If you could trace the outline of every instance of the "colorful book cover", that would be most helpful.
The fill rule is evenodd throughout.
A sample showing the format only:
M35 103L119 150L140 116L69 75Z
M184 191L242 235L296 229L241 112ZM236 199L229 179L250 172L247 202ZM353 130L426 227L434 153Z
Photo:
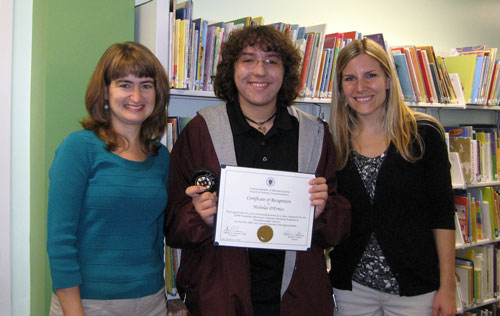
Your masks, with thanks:
M408 46L404 48L406 53L406 49L408 52L411 57L411 62L412 62L415 73L417 79L418 89L420 93L420 101L418 102L431 102L427 94L425 85L424 78L420 64L419 58L416 47L414 46Z
M400 85L402 90L403 96L405 101L410 102L417 102L414 90L412 85L406 57L404 54L393 54L394 63L395 63Z
M323 49L321 53L321 58L318 76L317 76L314 92L313 98L319 98L320 96L320 90L323 77L324 70L326 58L327 56L327 51Z
M482 71L483 67L483 62L484 56L478 55L477 55L475 68L471 95L471 104L479 104L480 99L479 101L478 95L479 96Z
M449 137L471 137L471 127L467 126L455 126L453 127L444 127L445 131L445 132L449 133Z
M496 226L497 220L497 216L496 212L494 208L494 202L493 193L494 191L492 187L484 187L480 189L482 193L483 201L488 202L490 218L491 220L491 231L493 236L497 237L499 233L497 225Z
M459 155L461 168L463 173L464 177L466 183L474 183L473 179L473 175L474 171L472 164L473 164L472 152L473 150L472 145L472 141L470 137L449 137L450 152L457 152Z
M314 49L311 56L311 61L310 65L311 69L311 76L308 75L306 90L306 96L314 97L316 88L316 84L319 74L320 69L323 46L327 27L326 24L318 24L320 25L309 26L305 27L307 32L313 32L316 34L315 43Z
M421 50L417 50L417 54L420 68L425 88L426 96L426 100L427 98L428 102L433 102L433 98L431 90L430 81L430 76L427 71L423 54Z
M475 70L477 61L477 55L465 55L461 56L457 56L445 57L444 60L449 73L455 73L459 74L460 80L462 84L465 101L469 104L473 103L471 98L472 94L474 79Z
M483 219L481 209L481 202L479 201L474 201L475 203L474 208L475 212L476 224L476 240L484 240L483 227Z
M440 84L436 67L433 63L429 63L430 73L431 73L434 85L434 90L432 90L436 92L436 100L441 103L445 103L444 99L443 98L442 90Z
M208 26L207 29L206 52L205 62L204 66L203 91L209 91L212 85L212 65L213 61L214 49L215 34L216 26Z
M311 34L307 34L307 38L305 51L302 63L302 67L300 80L299 87L299 93L300 97L305 97L305 91L307 74L310 57L313 44L314 34L310 33Z
M359 36L357 31L351 31L342 33L343 35L343 39L346 40L351 41L357 39Z
M368 38L374 41L380 45L385 51L386 49L385 42L384 40L383 33L378 33L374 34L365 35L362 37Z
M469 216L468 211L469 213L467 197L459 195L455 195L454 200L455 209L458 219L460 226L460 230L462 234L464 242L465 241L469 241L469 237L468 220Z

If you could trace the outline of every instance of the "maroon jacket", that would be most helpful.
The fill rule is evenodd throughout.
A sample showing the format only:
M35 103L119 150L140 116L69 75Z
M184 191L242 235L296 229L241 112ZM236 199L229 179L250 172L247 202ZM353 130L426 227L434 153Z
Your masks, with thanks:
M212 170L219 176L221 162L218 157L212 139L222 134L230 144L232 137L231 132L220 128L220 122L210 123L208 129L206 120L207 116L197 115L185 128L176 143L171 155L171 164L168 188L168 200L165 228L166 243L173 247L182 249L181 262L177 276L176 282L181 298L184 298L191 315L222 316L253 316L250 289L250 274L248 254L246 248L219 247L213 245L212 228L203 221L194 208L189 197L185 194L185 190L189 185L193 172L203 168ZM296 315L332 315L333 311L332 288L327 273L324 253L324 249L335 245L348 234L350 226L350 204L345 198L337 194L335 171L333 167L333 152L332 141L326 124L316 120L292 107L289 111L299 117L299 127L315 125L322 133L319 140L321 154L315 172L328 180L329 196L325 210L315 221L311 252L287 252L284 266L291 265L288 285L282 296L281 315L291 316ZM215 116L224 121L228 119L224 106L218 106ZM312 144L314 140L303 141L304 146ZM302 124L303 120L308 120L307 124ZM301 142L299 135L299 147Z

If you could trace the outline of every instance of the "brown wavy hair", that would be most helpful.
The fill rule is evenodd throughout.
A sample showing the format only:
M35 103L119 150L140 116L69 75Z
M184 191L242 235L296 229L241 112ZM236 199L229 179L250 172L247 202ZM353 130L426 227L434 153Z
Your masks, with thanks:
M278 93L277 100L277 104L281 106L290 106L297 97L299 92L300 68L301 58L300 54L290 39L286 34L275 29L270 26L251 26L243 29L231 32L227 41L222 44L221 62L217 65L217 70L214 82L214 92L217 97L229 103L235 103L238 99L238 91L234 81L234 64L240 56L241 51L249 46L256 46L267 52L275 52L280 56L284 67L284 76L282 85Z
M104 53L100 59L91 77L86 91L85 104L89 116L81 122L84 129L92 131L107 144L106 150L112 151L120 147L128 147L128 141L112 129L110 111L104 107L108 102L106 98L106 91L113 80L132 75L142 79L146 77L154 79L155 95L155 105L152 113L142 124L140 132L140 139L144 152L148 155L157 155L159 147L158 143L165 132L167 123L167 107L169 100L169 88L168 79L164 69L160 62L148 48L141 44L133 42L126 42L112 44Z

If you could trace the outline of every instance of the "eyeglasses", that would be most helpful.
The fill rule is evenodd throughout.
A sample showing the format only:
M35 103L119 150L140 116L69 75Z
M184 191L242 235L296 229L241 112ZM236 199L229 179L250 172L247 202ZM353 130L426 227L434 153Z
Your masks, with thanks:
M260 62L262 63L263 67L272 69L275 68L279 68L282 66L282 62L279 58L275 57L263 59L261 60L249 57L239 57L238 62L243 66L247 68L252 69L256 67Z

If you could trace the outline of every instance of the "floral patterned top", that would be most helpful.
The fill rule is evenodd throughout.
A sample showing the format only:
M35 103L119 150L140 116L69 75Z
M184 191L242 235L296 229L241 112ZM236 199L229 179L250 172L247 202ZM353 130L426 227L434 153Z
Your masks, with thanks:
M387 263L384 255L377 241L374 233L372 233L368 244L353 274L353 280L361 284L376 290L391 294L399 294L399 286ZM386 152L377 157L366 157L358 153L353 148L352 152L354 162L357 168L366 190L370 198L371 203L373 203L378 173L386 155Z

